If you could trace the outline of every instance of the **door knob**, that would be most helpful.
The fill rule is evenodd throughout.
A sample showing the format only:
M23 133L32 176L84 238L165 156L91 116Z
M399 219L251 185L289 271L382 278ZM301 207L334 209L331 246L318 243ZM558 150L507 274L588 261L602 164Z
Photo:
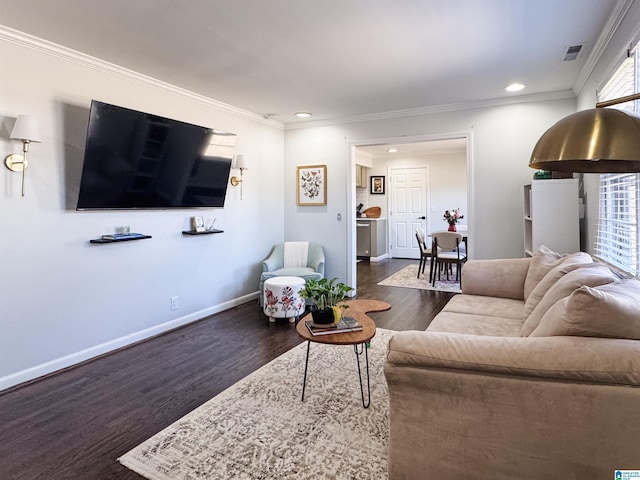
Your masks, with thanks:
M426 220L426 216L420 216L422 217L418 217L418 219L425 220Z

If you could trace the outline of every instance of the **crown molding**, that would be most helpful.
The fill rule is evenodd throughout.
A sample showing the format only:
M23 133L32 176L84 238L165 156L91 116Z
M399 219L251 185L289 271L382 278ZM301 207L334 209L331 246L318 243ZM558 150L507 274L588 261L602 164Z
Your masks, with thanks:
M224 103L177 86L134 71L80 52L14 29L0 25L0 40L18 45L71 62L114 76L124 78L139 84L159 89L171 94L177 95L224 112L229 113L255 121L259 123L280 129L284 129L283 123L243 109Z
M594 71L597 64L621 23L635 0L619 0L616 4L608 19L591 52L579 73L573 86L573 90L577 95L581 92L590 76Z
M484 108L533 102L548 101L566 99L575 99L576 97L573 90L565 90L507 97L456 103L377 113L371 114L356 115L347 117L308 121L285 124L285 130L292 130L306 128L338 125L371 121L376 121L400 118L416 116L429 115Z

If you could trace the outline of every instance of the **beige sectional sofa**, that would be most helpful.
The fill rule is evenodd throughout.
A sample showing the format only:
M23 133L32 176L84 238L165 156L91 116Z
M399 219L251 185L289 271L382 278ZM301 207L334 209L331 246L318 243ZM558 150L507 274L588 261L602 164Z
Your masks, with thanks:
M640 281L617 279L606 266L594 262L585 252L562 257L543 247L528 259L471 260L463 268L463 294L454 296L426 330L398 332L390 341L384 371L388 383L390 406L389 479L408 479L613 479L615 469L640 469Z

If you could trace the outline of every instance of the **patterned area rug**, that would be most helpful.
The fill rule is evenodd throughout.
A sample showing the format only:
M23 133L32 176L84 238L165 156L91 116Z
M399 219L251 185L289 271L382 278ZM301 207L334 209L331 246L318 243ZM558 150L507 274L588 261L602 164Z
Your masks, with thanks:
M128 468L152 480L240 479L341 480L387 478L388 429L388 396L383 367L387 344L394 332L378 328L369 350L371 394L371 405L367 410L362 407L355 352L352 346L337 346L312 343L304 403L300 399L307 342L290 350L234 385L121 457L119 461Z
M453 266L453 274L449 274L450 279L448 282L443 274L442 279L436 281L435 287L429 283L429 265L426 266L424 275L421 273L420 278L417 279L418 263L407 266L389 277L378 283L378 285L386 286L412 288L460 293L461 291L459 282L455 280L456 266Z

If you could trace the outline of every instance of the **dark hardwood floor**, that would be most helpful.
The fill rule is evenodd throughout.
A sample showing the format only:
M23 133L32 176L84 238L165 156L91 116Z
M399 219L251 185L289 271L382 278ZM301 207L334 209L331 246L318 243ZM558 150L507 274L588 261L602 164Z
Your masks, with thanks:
M118 464L118 457L183 416L250 373L301 342L293 325L286 321L270 324L253 301L181 328L0 394L0 480L120 479L137 480L143 478ZM451 297L451 293L378 286L378 282L414 261L393 259L370 264L367 260L358 264L358 298L378 298L393 305L390 311L370 314L379 327L395 330L424 329Z

